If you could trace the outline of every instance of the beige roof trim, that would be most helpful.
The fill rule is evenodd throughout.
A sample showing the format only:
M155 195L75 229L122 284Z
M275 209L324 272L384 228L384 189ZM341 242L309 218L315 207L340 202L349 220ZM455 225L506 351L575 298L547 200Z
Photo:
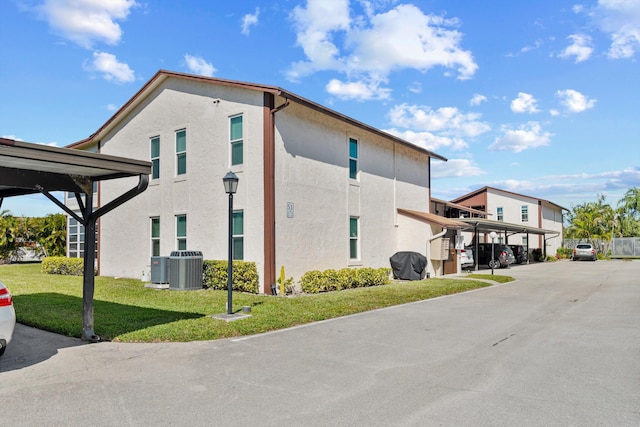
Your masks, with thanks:
M470 226L463 222L430 213L423 212L412 210L398 208L397 211L398 213L412 218L421 221L437 225L443 228L452 229L463 229L470 228Z

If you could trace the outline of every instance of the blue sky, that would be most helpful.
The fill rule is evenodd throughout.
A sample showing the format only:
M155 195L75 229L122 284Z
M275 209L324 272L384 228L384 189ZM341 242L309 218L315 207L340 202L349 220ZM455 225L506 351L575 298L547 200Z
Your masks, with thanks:
M432 196L449 200L486 185L552 201L567 208L604 196L614 206L628 188L640 187L640 72L640 0L597 0L577 2L558 0L498 0L489 2L454 0L289 0L191 1L155 0L4 0L0 5L0 136L62 147L90 136L160 68L278 86L448 157L448 162L433 161ZM2 207L17 215L37 216L60 211L40 195L5 200Z

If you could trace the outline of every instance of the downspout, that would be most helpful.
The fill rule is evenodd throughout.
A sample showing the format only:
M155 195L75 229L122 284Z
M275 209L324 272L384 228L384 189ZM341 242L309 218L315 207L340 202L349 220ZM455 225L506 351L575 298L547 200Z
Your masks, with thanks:
M431 244L431 242L443 236L448 232L447 228L443 228L443 231L433 236L429 239L428 252L428 256L430 256ZM441 261L440 270L440 276L443 276L443 269L444 265L443 260L439 260ZM435 274L435 270L434 268L434 272Z
M275 107L275 97L273 93L268 92L264 92L263 103L263 175L264 197L264 246L263 250L264 268L264 287L263 292L266 294L274 294L276 289L276 247L275 224L275 114L288 106L290 102L288 98L285 98L285 102L277 107Z

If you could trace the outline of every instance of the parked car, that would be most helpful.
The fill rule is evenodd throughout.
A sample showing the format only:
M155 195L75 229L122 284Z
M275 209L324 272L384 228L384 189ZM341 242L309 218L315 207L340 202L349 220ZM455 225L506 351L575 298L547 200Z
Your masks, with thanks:
M475 265L473 255L473 250L470 246L461 250L460 251L460 258L461 268L466 268L471 267Z
M514 255L516 264L520 264L526 261L527 259L527 253L523 245L508 245L511 249Z
M572 258L574 262L581 259L585 259L593 261L597 261L597 255L595 249L592 244L586 243L578 243L574 249Z
M13 305L12 295L3 283L0 281L0 357L5 351L7 346L11 341L16 322L15 311Z
M515 262L515 258L512 250L506 245L498 243L493 244L494 250L493 256L491 255L492 243L478 243L478 252L476 255L479 265L487 265L491 268L504 268Z

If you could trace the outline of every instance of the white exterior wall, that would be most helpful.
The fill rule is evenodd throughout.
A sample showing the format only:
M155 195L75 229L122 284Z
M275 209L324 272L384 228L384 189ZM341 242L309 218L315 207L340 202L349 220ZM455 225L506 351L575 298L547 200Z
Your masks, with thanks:
M555 230L559 233L557 237L546 236L546 247L547 255L556 255L558 248L562 247L563 237L563 217L561 208L548 205L543 203L541 207L542 209L542 221L541 228L551 230Z
M421 156L411 150L327 116L293 104L276 114L276 236L277 242L276 267L285 266L285 276L298 278L308 270L338 269L349 266L358 267L389 267L389 258L398 250L412 250L424 254L430 230L418 221L410 220L399 226L396 211L398 207L426 211L428 207L428 161L426 155ZM359 218L359 260L349 260L349 219L352 215ZM359 175L357 181L349 178L349 138L359 140ZM287 205L293 206L293 218L287 216Z
M487 211L492 214L491 219L498 220L497 207L503 207L503 221L512 224L520 224L530 227L539 227L538 220L539 216L538 211L537 199L489 190L487 194ZM509 235L508 244L523 244L523 238L526 238L526 234ZM540 248L538 235L534 234L529 234L529 240L528 245L529 249ZM522 221L522 206L528 206L528 221ZM502 236L504 242L504 236Z
M261 273L263 266L263 239L262 120L262 93L253 91L234 89L182 80L169 79L149 98L101 142L101 153L146 160L150 159L150 138L160 136L160 178L151 181L146 191L104 217L101 221L100 269L102 275L133 277L139 277L143 271L149 273L151 252L150 217L160 217L161 255L167 256L177 248L175 215L187 214L187 249L203 251L204 259L227 259L228 245L228 197L224 191L222 178L230 168L229 117L242 112L244 125L244 164L233 169L240 179L238 191L234 198L234 210L245 209L245 259L255 261ZM175 130L187 129L187 175L176 176L175 151ZM118 196L136 184L136 179L102 182L100 195L102 204Z
M228 197L224 192L222 177L230 168L229 117L243 113L244 133L244 164L232 169L240 179L238 191L234 198L234 210L244 209L244 260L256 262L260 279L260 290L264 289L263 92L179 79L167 79L126 117L118 118L119 123L100 143L102 153L145 160L150 160L150 138L160 136L160 179L151 180L147 190L103 217L100 223L100 271L102 275L139 278L150 273L151 243L151 217L160 217L160 255L167 256L177 248L175 215L187 214L187 249L203 251L204 259L227 259L228 241ZM275 210L276 272L284 265L286 276L298 280L306 271L348 267L389 267L389 259L396 251L411 250L425 254L432 228L419 221L398 218L397 207L428 212L429 178L429 156L294 102L275 114ZM102 205L136 186L137 178L102 182L99 190ZM187 129L187 174L177 178L175 160L175 131ZM349 261L349 216L360 217L359 260ZM358 139L360 175L357 180L349 179L349 138ZM288 216L288 204L293 207L293 217ZM284 99L276 99L276 106L284 103Z

